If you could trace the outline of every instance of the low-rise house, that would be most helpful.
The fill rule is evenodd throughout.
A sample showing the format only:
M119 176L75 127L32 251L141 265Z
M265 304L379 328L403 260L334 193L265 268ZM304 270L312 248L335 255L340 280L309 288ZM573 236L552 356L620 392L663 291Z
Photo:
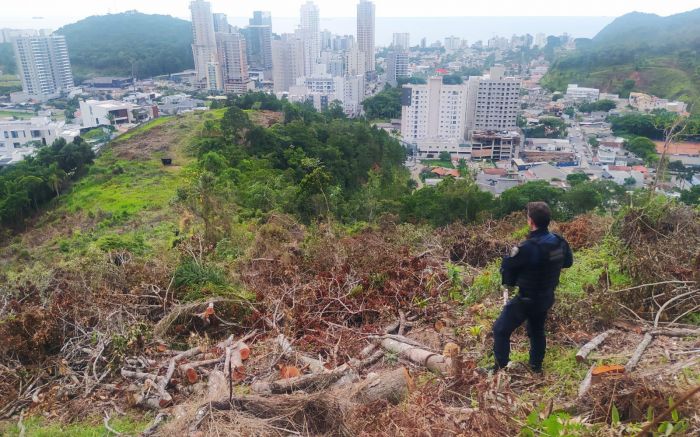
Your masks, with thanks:
M131 103L112 100L106 100L102 101L94 100L82 100L80 103L80 113L81 123L84 128L96 127L103 125L117 125L134 123L135 119L135 115L133 111L140 107Z

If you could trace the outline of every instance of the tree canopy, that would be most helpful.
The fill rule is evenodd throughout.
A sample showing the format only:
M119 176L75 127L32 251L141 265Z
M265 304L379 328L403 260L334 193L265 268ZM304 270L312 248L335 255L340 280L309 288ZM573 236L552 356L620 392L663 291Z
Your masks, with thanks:
M186 69L193 68L191 23L187 21L163 15L149 15L133 11L123 13L89 17L61 28L55 33L65 35L72 67L77 80L91 75L119 75L130 76L132 71L132 62L137 77L148 77L178 72Z

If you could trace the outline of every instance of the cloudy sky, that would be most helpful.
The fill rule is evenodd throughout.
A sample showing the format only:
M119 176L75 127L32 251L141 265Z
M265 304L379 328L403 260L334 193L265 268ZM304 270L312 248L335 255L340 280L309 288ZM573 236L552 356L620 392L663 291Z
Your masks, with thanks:
M441 0L421 1L393 0L376 0L377 16L386 17L495 16L618 16L634 10L662 15L668 15L693 9L700 8L700 0L596 0L576 1L554 0L501 0L497 2ZM64 24L90 15L121 12L134 9L148 13L162 13L184 18L189 16L187 0L0 0L0 26L5 26L10 22L17 22L43 16L47 25ZM231 17L248 17L253 10L271 10L274 17L296 17L302 1L286 0L211 0L214 10L225 13ZM351 17L355 15L356 0L316 0L324 17Z

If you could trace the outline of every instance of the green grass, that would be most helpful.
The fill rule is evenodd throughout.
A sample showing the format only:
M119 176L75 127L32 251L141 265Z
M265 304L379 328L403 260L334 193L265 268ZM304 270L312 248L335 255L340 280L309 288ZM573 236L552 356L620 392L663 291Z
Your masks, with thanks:
M37 115L33 112L31 113L19 111L14 111L0 110L0 118L7 117L15 117L19 119L28 119Z
M120 142L128 140L136 135L144 133L158 126L162 125L166 123L172 119L172 117L159 117L130 130L116 139L114 140Z
M428 159L421 159L421 164L426 165L424 166L438 167L442 167L451 169L455 168L451 161L447 160L440 160L436 159L432 160Z
M9 94L13 92L22 90L21 82L17 76L13 75L0 75L0 95Z
M66 425L46 423L43 419L37 417L33 417L24 420L24 425L26 430L25 437L100 437L111 435L105 428L101 418L97 418L88 421ZM144 420L140 421L127 417L115 417L109 421L110 427L117 431L127 435L138 435L148 426L149 420ZM16 424L5 426L0 425L0 434L9 437L16 437L20 435L20 431Z
M173 196L180 182L180 177L178 173L170 171L158 162L154 161L135 161L115 160L107 166L108 161L102 158L95 166L88 175L75 185L71 193L66 197L64 205L65 210L72 213L79 211L97 213L103 212L115 215L132 215L140 211L161 209L165 207ZM113 174L122 170L122 174Z
M560 284L557 289L558 295L567 295L571 297L579 297L584 295L587 286L595 286L603 273L607 271L611 289L624 287L631 284L631 279L622 272L614 249L616 242L611 240L607 240L595 247L578 251L574 255L574 264L570 269L563 269L560 280Z

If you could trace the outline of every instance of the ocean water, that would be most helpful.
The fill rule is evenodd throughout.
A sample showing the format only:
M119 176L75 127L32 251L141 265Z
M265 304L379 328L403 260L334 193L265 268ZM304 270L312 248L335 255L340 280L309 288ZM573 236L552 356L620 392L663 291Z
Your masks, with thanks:
M494 36L510 37L514 34L519 35L529 33L533 35L540 32L549 35L560 35L565 32L573 36L590 38L594 36L616 17L593 17L432 17L398 18L376 17L376 43L379 47L391 44L393 32L409 32L411 45L418 45L423 37L427 38L428 44L452 35L468 40L470 44L478 40L485 41ZM327 29L336 34L356 34L356 21L354 17L344 18L321 18L320 29ZM291 32L298 26L298 18L277 18L272 16L273 33ZM233 25L243 26L247 25L247 19L234 18L229 20Z
M547 35L560 35L565 32L575 37L592 37L615 18L613 17L590 16L586 17L502 17L489 16L485 17L424 17L398 18L376 17L376 46L385 46L391 44L393 32L410 32L411 45L418 45L424 36L427 40L428 44L452 35L467 39L470 44L478 40L485 41L494 36L510 37L514 35L543 33ZM45 28L54 29L80 19L76 17L44 17L35 19L25 18L21 19L0 16L0 28ZM328 29L335 34L356 34L356 19L352 17L342 17L332 18L321 16L320 30ZM299 17L278 17L272 16L273 32L278 33L293 32L299 22ZM248 25L248 17L229 17L229 23L242 27Z

